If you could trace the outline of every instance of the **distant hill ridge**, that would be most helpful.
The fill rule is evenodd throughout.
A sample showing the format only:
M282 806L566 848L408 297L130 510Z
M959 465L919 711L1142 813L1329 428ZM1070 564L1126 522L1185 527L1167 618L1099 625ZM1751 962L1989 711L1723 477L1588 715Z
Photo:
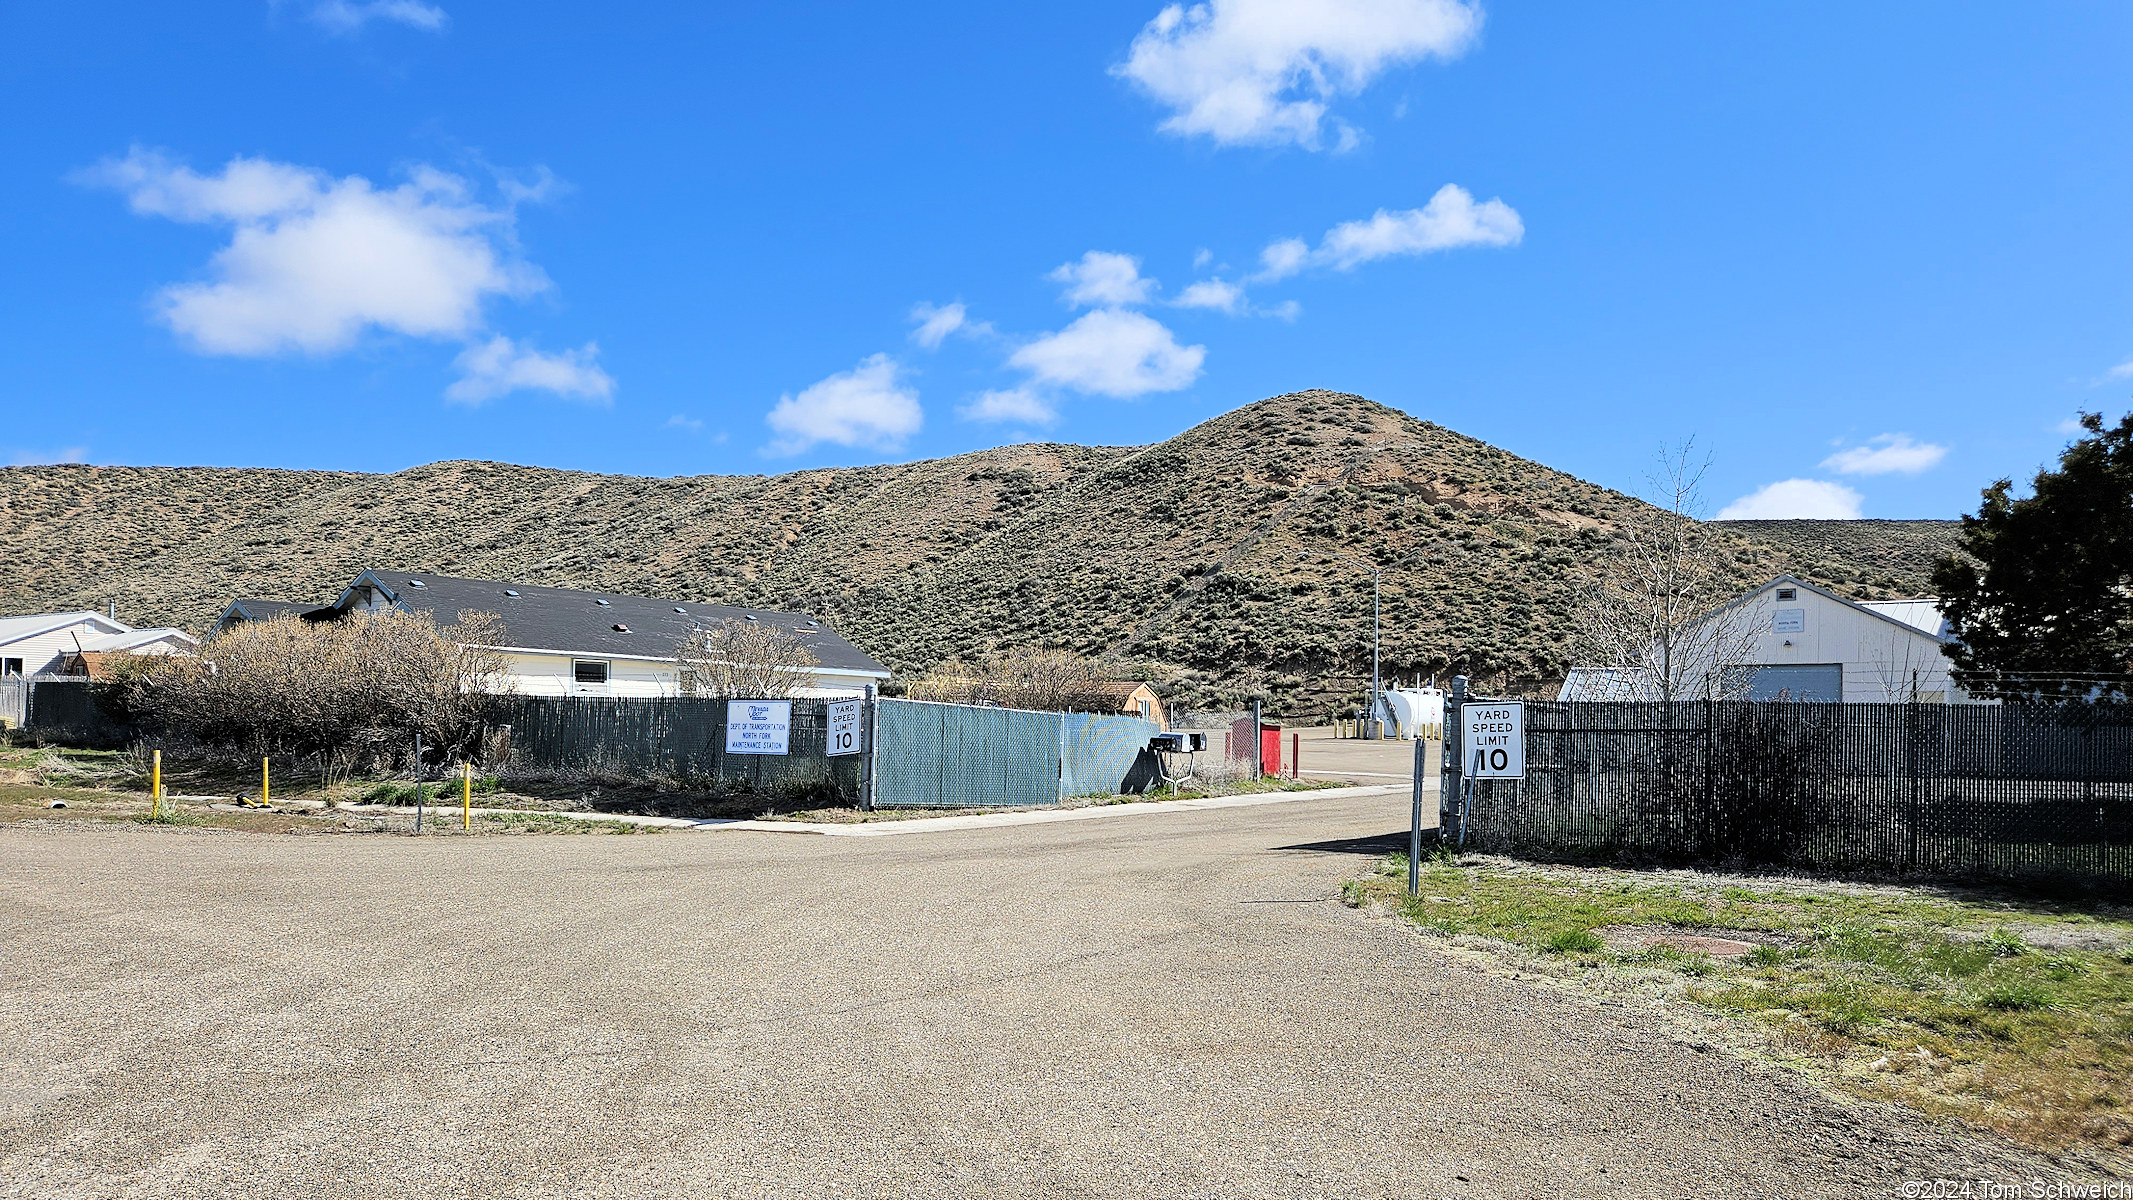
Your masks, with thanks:
M1301 714L1319 712L1369 678L1370 573L1338 559L1423 551L1383 580L1387 674L1471 672L1507 689L1535 686L1567 666L1575 600L1613 523L1640 502L1354 395L1312 390L1251 403L1149 447L1021 445L908 464L810 470L775 476L642 478L457 460L387 474L212 468L53 466L0 469L0 613L117 605L128 620L204 628L232 595L324 600L367 565L811 612L906 673L995 645L1047 644L1112 655L1123 669L1167 682L1183 706L1226 704L1256 694ZM1952 545L1956 522L1728 522L1743 585L1785 569L1860 599L1921 594L1932 559Z

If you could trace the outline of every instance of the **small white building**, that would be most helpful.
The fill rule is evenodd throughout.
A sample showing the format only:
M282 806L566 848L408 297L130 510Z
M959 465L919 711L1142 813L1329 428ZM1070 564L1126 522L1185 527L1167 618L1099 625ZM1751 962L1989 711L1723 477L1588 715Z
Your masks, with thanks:
M188 654L197 650L198 640L181 630L168 627L138 629L107 614L85 611L0 618L0 678L60 674L65 663L82 655L139 654Z
M1746 700L1888 703L1910 702L1951 703L1971 700L1952 680L1946 650L1952 639L1936 598L1865 602L1853 601L1789 575L1782 575L1711 614L1683 642L1696 647L1725 645L1732 660L1706 688L1688 688L1690 696L1713 693ZM1572 669L1558 697L1569 700L1624 700L1657 698L1651 680L1635 668L1581 667Z
M815 618L804 614L444 576L431 573L365 570L331 604L313 605L247 599L233 600L214 627L284 616L310 621L333 620L355 613L397 610L432 614L440 625L452 624L465 611L496 614L503 630L502 645L487 648L502 653L508 673L501 686L516 694L654 698L678 694L676 645L693 630L735 620L765 623L790 633L817 659L809 685L794 691L800 697L851 696L890 678L890 671Z

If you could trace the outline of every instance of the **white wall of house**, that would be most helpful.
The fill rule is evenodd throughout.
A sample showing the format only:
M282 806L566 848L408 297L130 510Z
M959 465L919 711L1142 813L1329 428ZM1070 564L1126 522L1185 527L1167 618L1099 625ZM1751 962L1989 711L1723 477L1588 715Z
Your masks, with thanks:
M131 627L92 613L82 613L74 620L54 629L0 644L0 670L14 672L16 660L20 660L20 673L26 676L48 672L57 668L62 657L76 651L76 634L84 644L107 634L128 632Z
M1778 581L1759 590L1740 604L1738 617L1754 635L1748 659L1752 665L1841 665L1843 701L1875 703L1909 701L1915 684L1920 700L1956 702L1968 699L1950 680L1950 665L1937 638L1914 626L1829 598L1808 587ZM1789 588L1791 598L1779 598Z
M641 698L677 695L677 665L672 661L568 655L508 650L503 656L507 665L506 687L515 694L556 696L569 695ZM803 698L836 697L862 694L867 684L879 681L864 675L816 669L815 686L800 689L794 694ZM605 665L606 683L579 682L579 663ZM586 674L599 674L597 667Z

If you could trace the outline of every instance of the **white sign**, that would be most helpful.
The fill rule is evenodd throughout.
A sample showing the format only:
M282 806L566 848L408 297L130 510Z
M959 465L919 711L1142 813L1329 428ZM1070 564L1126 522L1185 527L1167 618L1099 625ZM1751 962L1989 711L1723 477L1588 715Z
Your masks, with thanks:
M833 701L828 703L828 743L827 754L831 756L855 754L859 752L860 724L862 701L854 699Z
M1804 632L1806 620L1806 608L1780 608L1773 611L1772 631L1779 633L1795 633Z
M730 754L787 755L789 751L791 720L791 701L733 700L728 703L725 750Z
M1462 765L1475 779L1523 779L1524 773L1523 702L1469 702L1461 707L1462 740L1460 744Z

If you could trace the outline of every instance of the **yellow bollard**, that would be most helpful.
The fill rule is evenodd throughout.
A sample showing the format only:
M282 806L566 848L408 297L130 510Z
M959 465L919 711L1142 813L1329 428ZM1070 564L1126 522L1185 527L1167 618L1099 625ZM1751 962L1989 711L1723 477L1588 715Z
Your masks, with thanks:
M161 783L161 750L152 751L151 820L160 817Z
M465 763L463 767L463 830L471 830L471 763Z
M270 759L262 758L262 782L261 807L270 807Z

